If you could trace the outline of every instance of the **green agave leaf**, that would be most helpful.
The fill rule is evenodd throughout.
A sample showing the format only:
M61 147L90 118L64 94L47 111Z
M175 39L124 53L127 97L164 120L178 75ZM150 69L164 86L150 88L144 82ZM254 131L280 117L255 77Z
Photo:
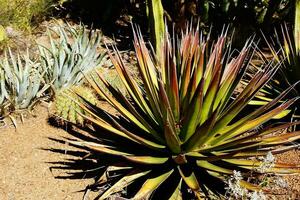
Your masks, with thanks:
M204 147L205 149L206 145L206 141L210 136L212 128L213 129L216 122L218 111L219 113L219 109L217 109L205 123L198 127L194 134L193 134L185 144L184 149L187 151L195 151L195 149L198 149Z
M234 153L235 150L238 154L242 153L239 149L235 149L236 147L234 146L238 146L239 148L239 144L252 141L260 141L261 137L268 135L272 133L277 133L275 132L286 130L286 129L295 125L298 125L300 122L290 122L292 123L281 124L283 125L275 126L271 125L271 126L265 128L258 133L254 133L245 135L246 136L241 136L237 138L227 139L229 140L224 141L217 146L215 147L208 147L208 148L204 150L208 152L215 151L222 149L226 149L230 147ZM256 153L259 153L257 150Z
M181 142L175 128L176 124L171 108L166 92L164 89L163 83L160 80L159 82L159 86L160 96L162 100L162 108L161 108L163 116L164 126L164 133L165 139L170 149L175 153L180 153L181 149L180 147L181 143Z
M168 157L160 157L144 156L125 156L125 158L131 161L136 162L142 164L144 164L157 165L166 163L169 159Z
M102 88L94 82L91 80L88 81L99 95L104 97L106 101L110 103L114 108L130 121L146 132L153 136L156 139L161 142L163 142L160 135L153 129L147 124L143 124L127 109L122 105L113 97L108 94L105 94Z
M219 166L213 164L207 161L201 160L199 160L196 162L198 166L209 170L211 171L218 172L224 174L233 174L233 171L225 168L223 168Z
M248 122L248 123L235 130L231 130L231 132L229 132L222 134L212 142L212 145L214 145L221 141L234 136L238 135L254 128L260 125L274 117L281 113L285 110L296 101L297 101L297 98L294 98L272 110L265 114L260 116L253 120L249 121Z
M116 150L113 150L113 147L108 146L106 145L102 145L97 143L91 142L82 142L74 141L70 141L70 143L75 145L84 146L96 151L103 153L109 154L117 156L129 156L133 154L131 154Z
M102 194L100 196L99 200L103 200L109 197L113 194L121 191L139 178L144 176L148 174L151 171L138 172L140 171L134 171L129 174L125 176L119 180L114 184L107 190Z
M117 52L117 56L113 56L109 51L109 56L117 71L119 76L126 88L128 92L133 99L137 104L141 108L145 111L146 111L146 109L150 116L151 114L151 112L147 104L144 100L142 96L142 94L136 83L130 76L124 65L120 59L121 59L118 50Z
M291 113L291 110L287 110L283 111L277 115L272 118L274 119L281 119L285 117L290 113Z
M132 133L124 129L121 130L121 131L115 128L108 123L106 122L102 119L97 116L96 120L95 118L84 115L78 113L88 120L99 126L108 131L112 133L116 134L120 136L128 139L139 144L142 144L151 148L156 148L163 149L166 147L163 145L161 145L151 141L147 140ZM78 103L84 110L90 114L93 114L95 117L95 114L89 110L89 109L84 106L81 105L83 104Z
M259 186L255 185L243 180L240 180L240 184L242 188L243 187L249 190L254 191L262 191L260 190L264 191L268 191L268 190Z
M264 162L264 161L253 160L237 159L222 159L225 161L229 163L241 166L247 166L258 167L265 163ZM294 164L278 163L274 163L274 168L300 168L300 165Z
M161 145L145 139L134 134L128 131L124 128L121 125L111 118L110 118L116 125L118 129L114 128L115 127L110 126L110 124L104 120L105 119L100 118L96 115L88 108L82 103L79 102L75 100L78 105L82 108L88 113L94 116L95 117L90 117L86 115L79 113L78 114L90 121L107 130L108 131L118 135L126 138L134 142L147 146L151 148L156 148L163 149L166 147L163 145ZM97 108L100 109L102 108Z
M182 192L181 191L182 179L180 179L179 183L172 195L169 199L170 200L182 200Z
M194 172L191 172L187 177L185 174L182 170L180 166L177 167L180 174L182 178L189 188L192 189L194 193L198 199L202 199L200 190L200 186L196 176L195 176Z
M200 121L201 112L203 101L203 91L204 81L203 78L201 82L198 86L197 91L196 89L196 94L193 98L191 102L191 107L195 108L194 109L190 109L185 120L186 120L182 128L180 135L182 138L183 143L187 141L194 133Z
M156 177L147 179L140 189L132 199L136 199L136 200L140 199L144 199L145 198L150 197L150 196L154 191L155 190L172 174L174 170L171 170L167 172Z
M286 144L291 143L299 139L300 137L299 132L292 132L294 133L289 133L271 137L269 137L262 139L261 138L256 140L257 141L250 141L242 143L238 145L237 145L233 148L224 149L222 152L233 152L250 149L261 147L259 148L268 147L269 147Z

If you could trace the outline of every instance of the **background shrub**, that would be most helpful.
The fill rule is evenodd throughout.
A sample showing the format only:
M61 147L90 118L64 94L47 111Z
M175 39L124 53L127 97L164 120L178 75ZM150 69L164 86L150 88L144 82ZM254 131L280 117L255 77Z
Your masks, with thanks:
M11 26L16 27L20 29L30 30L31 25L33 25L43 20L54 9L54 5L59 1L57 0L0 0L0 25L4 26Z

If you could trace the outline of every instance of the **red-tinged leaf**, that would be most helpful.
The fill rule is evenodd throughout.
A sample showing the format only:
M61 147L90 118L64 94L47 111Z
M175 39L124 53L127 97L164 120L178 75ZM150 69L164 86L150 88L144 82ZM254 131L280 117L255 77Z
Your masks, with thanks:
M253 160L237 159L222 159L226 162L240 166L247 166L258 167L263 165L264 163L264 161ZM299 168L300 171L300 165L298 164L297 164L279 163L275 162L272 167L273 168Z
M229 148L225 149L222 150L222 152L226 153L242 151L248 150L252 150L259 147L261 148L266 147L275 147L279 145L282 145L291 143L299 139L300 137L300 132L293 132L291 133L283 134L271 137L257 139L255 140L241 143ZM217 149L218 148L213 148L209 149L204 150L209 152L209 151ZM292 145L293 148L296 146Z
M172 62L170 69L171 73L170 78L171 79L170 82L171 94L172 98L171 105L174 115L175 120L178 121L179 121L180 115L180 106L179 93L179 89L177 75L177 71L175 63Z
M221 76L221 65L220 65L214 70L217 70L212 80L207 92L206 91L205 97L203 102L203 106L201 112L200 124L207 120L213 110L213 107L215 99L216 94L219 88L219 84Z
M292 132L284 134L276 135L278 136L269 137L261 139L261 145L271 145L284 144L286 143L295 141L300 138L300 131L295 131L297 132Z

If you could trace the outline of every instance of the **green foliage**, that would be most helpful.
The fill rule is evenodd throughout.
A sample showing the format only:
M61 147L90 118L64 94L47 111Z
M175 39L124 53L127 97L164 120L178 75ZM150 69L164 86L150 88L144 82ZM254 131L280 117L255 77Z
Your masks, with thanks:
M98 48L100 45L101 37L100 33L93 31L94 30L87 31L83 25L80 25L80 29L73 28L68 23L67 26L58 26L56 30L52 30L53 34L52 35L49 29L48 33L51 46L49 48L42 46L39 47L41 67L45 72L44 78L47 83L52 85L52 88L56 91L63 88L66 88L72 85L77 85L81 83L84 75L86 73L92 69L100 65L103 60L105 56L105 52L98 52Z
M3 41L7 38L6 33L4 27L0 25L0 43Z
M0 0L0 25L5 26L9 26L11 25L19 29L31 30L30 29L32 22L38 22L41 20L43 20L47 13L48 12L50 12L51 8L56 2L56 0Z
M295 46L297 52L299 53L300 51L300 1L298 0L296 0L295 3L295 15L294 30Z
M140 32L135 33L134 45L138 62L138 70L142 81L141 85L131 76L120 55L116 50L110 57L130 97L125 97L118 89L112 87L99 72L97 77L111 93L105 93L102 85L96 82L96 78L89 78L89 82L97 94L105 99L118 113L115 117L101 108L85 101L79 104L89 115L83 116L94 125L90 130L91 140L85 137L85 141L70 141L75 145L90 149L91 154L98 160L103 154L109 156L109 160L99 160L99 164L108 167L95 185L106 185L110 186L99 194L99 199L106 199L111 195L126 188L133 199L146 199L155 195L161 199L182 199L192 191L191 199L195 198L200 199L215 196L224 197L224 181L234 174L235 170L241 171L243 176L262 165L262 161L256 160L256 156L265 156L270 151L274 154L281 152L293 147L290 143L300 138L299 132L275 134L293 125L294 123L269 126L262 129L256 129L285 110L295 102L297 97L286 101L281 101L293 87L289 88L272 101L249 112L245 112L245 108L261 88L271 79L277 68L271 64L265 70L259 71L253 76L248 85L238 93L236 89L249 65L249 59L251 55L251 40L246 44L236 57L232 57L232 52L225 33L221 35L215 43L206 38L197 30L188 29L179 36L174 36L174 41L166 34L162 47L162 54L156 62L153 54L148 50ZM291 174L300 172L298 165L275 163L263 173ZM243 179L238 182L240 186L252 191L262 190L261 186ZM111 168L118 168L113 177L108 178ZM131 191L130 187L134 182L137 188ZM257 174L262 173L257 169Z
M5 57L0 60L0 76L1 80L0 84L1 88L0 100L0 104L2 107L2 113L9 113L17 111L26 109L30 109L37 103L39 99L43 97L44 92L48 86L43 84L42 74L38 71L39 64L32 61L29 57L28 52L26 55L22 56L18 54L15 57L12 53L9 48L8 53L9 54L5 53Z
M147 2L149 13L149 20L151 36L152 40L152 44L154 44L155 50L158 56L160 56L161 45L164 34L165 25L164 24L164 11L161 0L148 0Z

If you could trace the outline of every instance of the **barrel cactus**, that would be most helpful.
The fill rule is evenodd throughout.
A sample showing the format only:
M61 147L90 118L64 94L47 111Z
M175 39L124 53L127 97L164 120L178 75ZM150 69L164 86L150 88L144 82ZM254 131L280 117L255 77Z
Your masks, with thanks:
M94 105L96 105L97 101L97 99L94 93L89 87L83 86L74 86L67 89L61 90L56 94L56 97L54 103L54 114L58 120L59 119L62 122L70 122L74 124L83 125L84 123L84 119L81 115L87 114L78 104L78 102L82 102L84 100L80 99L83 98L90 103Z

